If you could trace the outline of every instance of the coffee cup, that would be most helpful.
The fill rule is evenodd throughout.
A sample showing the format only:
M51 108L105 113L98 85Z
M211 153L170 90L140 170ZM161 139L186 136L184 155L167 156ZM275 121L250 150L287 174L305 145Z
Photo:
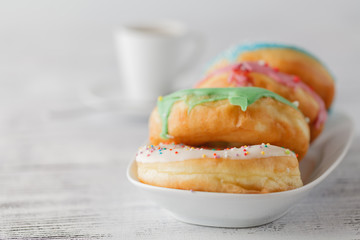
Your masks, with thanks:
M199 51L201 48L201 40L198 34L189 31L185 25L177 22L160 22L151 24L136 24L124 26L115 33L116 46L119 63L119 67L123 91L129 101L139 103L156 100L157 96L169 93L172 89L175 79L182 73L194 65L199 55Z

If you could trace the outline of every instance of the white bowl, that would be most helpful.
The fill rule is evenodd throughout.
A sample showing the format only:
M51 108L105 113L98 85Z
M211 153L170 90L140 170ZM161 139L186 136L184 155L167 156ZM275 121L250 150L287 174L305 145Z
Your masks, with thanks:
M137 167L134 159L130 164L127 171L127 178L136 186L146 191L150 197L162 207L166 209L176 218L181 221L193 224L220 227L250 227L265 224L275 220L282 216L299 201L305 197L311 190L328 176L338 165L344 157L350 145L353 135L354 129L354 125L352 121L346 114L340 113L334 113L330 118L323 133L312 145L305 158L301 161L300 166L304 186L297 189L282 192L263 194L237 194L223 193L199 192L166 188L153 186L141 183L137 177Z

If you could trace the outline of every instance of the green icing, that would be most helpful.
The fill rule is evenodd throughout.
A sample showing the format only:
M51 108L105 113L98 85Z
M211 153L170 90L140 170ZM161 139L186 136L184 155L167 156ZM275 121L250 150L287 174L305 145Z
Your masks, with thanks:
M284 98L268 90L262 88L252 87L243 87L239 88L209 88L187 89L178 91L171 94L163 97L159 99L157 103L158 109L162 123L162 131L160 135L163 139L168 139L168 118L170 114L173 104L178 101L183 101L187 104L188 108L188 115L195 106L203 103L216 101L223 100L228 100L232 105L241 106L242 111L246 111L247 107L259 99L263 97L270 97L290 106L296 109L298 108L295 105Z

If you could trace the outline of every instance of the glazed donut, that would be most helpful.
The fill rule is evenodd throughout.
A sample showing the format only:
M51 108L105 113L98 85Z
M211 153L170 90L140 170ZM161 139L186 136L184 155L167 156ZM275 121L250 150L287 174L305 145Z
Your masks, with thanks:
M310 135L308 125L303 115L296 106L284 98L266 89L253 87L244 87L242 88L203 88L182 90L163 97L159 97L157 106L153 111L150 117L149 126L150 143L154 145L166 142L181 143L193 146L204 146L220 148L235 147L260 144L264 142L290 149L298 154L300 161L308 150Z
M139 180L144 183L156 186L170 188L199 191L234 193L264 193L284 191L297 188L303 185L300 175L298 161L294 153L287 149L267 144L249 146L220 150L211 150L191 147L183 145L165 145L161 144L157 146L145 146L139 149L136 158Z
M296 76L286 74L282 73L260 61L261 62L245 62L229 65L212 72L205 79L198 83L195 87L202 88L231 87L237 87L252 86L265 88L278 94L290 101L299 104L299 108L308 119L312 141L320 134L324 126L327 116L326 108L323 100L318 94L305 84Z
M221 54L212 62L207 72L210 73L215 70L230 64L246 61L263 61L282 72L297 76L305 83L313 89L324 101L326 108L329 109L333 100L335 89L334 79L332 76L320 60L305 50L297 47L282 44L266 43L254 43L252 44L246 44L233 47Z

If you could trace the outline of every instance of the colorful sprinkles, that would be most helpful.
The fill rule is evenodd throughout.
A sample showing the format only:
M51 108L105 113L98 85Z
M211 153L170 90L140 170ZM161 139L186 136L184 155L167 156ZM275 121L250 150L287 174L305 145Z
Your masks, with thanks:
M262 143L261 145L257 145L249 146L245 145L238 148L237 147L221 149L211 149L192 147L182 144L161 144L157 146L149 145L140 148L135 158L143 157L148 158L154 156L161 156L162 159L171 158L183 160L190 159L192 158L188 156L199 156L196 158L209 158L218 159L222 158L231 159L235 159L239 158L241 159L261 157L265 155L270 156L274 156L271 154L277 154L285 156L290 155L298 156L299 155L290 150L282 147L269 147L272 145L269 143ZM189 152L194 151L194 154ZM209 151L213 152L210 155Z

